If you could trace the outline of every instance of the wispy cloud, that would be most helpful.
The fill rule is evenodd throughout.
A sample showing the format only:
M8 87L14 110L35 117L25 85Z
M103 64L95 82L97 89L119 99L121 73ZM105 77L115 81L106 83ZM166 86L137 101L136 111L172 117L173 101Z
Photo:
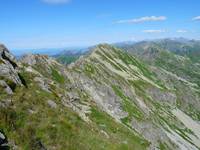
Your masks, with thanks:
M148 33L164 33L168 31L164 30L144 30L141 32Z
M195 16L197 17L192 18L193 21L200 21L200 16Z
M44 2L50 4L65 4L70 2L72 0L41 0Z
M147 16L139 18L138 18L126 20L120 20L115 22L120 24L123 23L134 23L132 24L137 23L149 22L158 21L164 21L168 18L164 16Z
M175 32L180 33L187 33L189 31L185 30L179 29L181 30L178 30Z

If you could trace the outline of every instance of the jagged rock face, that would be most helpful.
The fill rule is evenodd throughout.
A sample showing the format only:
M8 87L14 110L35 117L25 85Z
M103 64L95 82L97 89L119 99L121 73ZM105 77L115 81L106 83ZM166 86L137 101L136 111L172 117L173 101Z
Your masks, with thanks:
M37 55L29 54L28 55L24 55L20 60L20 62L21 62L27 65L32 66L42 64L47 66L45 67L48 67L54 64L61 65L52 58L47 56L49 55L43 55L35 54Z
M42 75L47 76L52 74L52 70L55 68L57 68L62 72L64 72L64 67L62 66L56 61L52 58L51 58L46 55L38 55L28 54L30 55L26 55L21 58L20 61L22 64L28 66L29 71L35 72L36 74L40 73L40 75Z
M28 65L33 66L37 64L46 64L46 62L48 67L49 62L48 64L48 60L50 60L47 55L37 55L29 54L24 56L23 56L21 60L21 62L22 62Z
M4 90L9 94L10 94L13 92L11 91L15 89L15 86L20 85L22 85L21 79L20 78L18 69L18 65L13 55L11 55L7 49L2 45L0 45L0 81L1 79L0 86L6 89Z

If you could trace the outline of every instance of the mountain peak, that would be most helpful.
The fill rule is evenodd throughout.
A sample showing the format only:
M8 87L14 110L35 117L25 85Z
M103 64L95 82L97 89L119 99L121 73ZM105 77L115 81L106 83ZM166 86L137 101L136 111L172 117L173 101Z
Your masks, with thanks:
M107 43L103 44L100 44L95 47L90 51L93 53L103 53L101 52L105 53L109 53L107 54L112 53L113 53L117 51L121 51L121 49L119 49L109 44L105 44Z

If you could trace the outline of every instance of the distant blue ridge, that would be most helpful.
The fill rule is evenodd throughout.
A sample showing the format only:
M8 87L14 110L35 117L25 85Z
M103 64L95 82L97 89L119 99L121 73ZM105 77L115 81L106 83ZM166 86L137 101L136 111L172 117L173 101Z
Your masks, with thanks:
M72 47L70 48L52 48L46 49L48 48L40 49L15 49L11 50L13 49L10 50L12 54L16 56L17 57L24 56L22 55L29 54L40 54L45 55L52 56L62 53L64 51L81 51L79 50L83 48Z

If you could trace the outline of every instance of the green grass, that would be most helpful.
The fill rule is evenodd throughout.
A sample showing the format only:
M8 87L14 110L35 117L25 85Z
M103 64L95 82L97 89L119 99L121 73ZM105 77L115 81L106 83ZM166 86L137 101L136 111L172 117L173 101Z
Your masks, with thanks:
M200 83L199 79L200 77L200 73L199 69L196 69L191 61L186 59L187 60L182 61L178 60L174 54L172 53L167 52L163 51L165 52L160 53L160 55L155 61L155 65L156 65L165 69L175 74L176 74L181 77L184 76L186 76L188 80L199 85L200 87Z
M145 65L146 64L144 64L140 61L139 61L134 57L130 55L126 52L119 50L115 50L118 55L119 59L120 59L127 65L133 65L140 69L144 76L149 77L147 78L152 79L153 73L149 71Z
M91 77L91 76L95 74L95 69L93 65L88 63L84 65L84 70L85 74Z
M143 118L143 114L129 97L125 95L124 94L120 88L121 87L118 87L114 85L112 87L114 91L116 94L117 95L122 99L122 107L124 111L128 112L129 116L126 118L122 119L123 123L125 123L127 126L129 122L130 122L132 117L135 117L136 119L141 120Z
M140 149L146 149L149 145L149 143L143 139L137 136L131 131L117 122L105 113L93 106L92 112L90 117L93 122L89 123L84 122L79 116L70 109L64 106L56 93L62 93L63 95L64 90L54 86L50 86L52 93L47 92L42 90L33 80L35 76L22 70L21 75L28 85L28 88L22 86L16 86L15 93L11 97L5 96L5 99L12 98L12 104L7 108L0 108L0 127L7 135L9 140L15 143L18 147L20 149L28 150L33 148L38 149L40 141L48 150L55 146L55 149L63 150L67 149L74 150L80 150L78 149L87 150L91 149L100 150L108 150L113 149L117 150ZM56 70L52 70L52 76L54 80L62 84L64 80ZM48 100L52 100L57 103L57 108L54 109L50 108L47 102ZM90 101L88 96L80 92L81 101ZM109 138L106 138L104 134L102 134L101 129L108 133ZM100 124L106 123L106 128L102 128ZM94 71L89 69L90 73ZM30 114L30 110L34 112Z
M59 62L66 65L70 64L76 61L79 57L80 56L58 56L60 57L56 58L58 62Z
M165 143L161 143L159 144L160 150L168 150L169 148Z
M111 147L108 149L130 150L128 149L139 150L146 149L149 145L149 143L143 139L141 138L132 131L131 131L127 128L119 124L113 119L105 113L101 111L94 107L92 108L92 112L90 116L91 120L97 124L99 129L102 130L104 130L109 135L110 139L113 143ZM124 139L127 143L125 145L124 143Z
M59 73L56 69L52 68L51 67L53 79L59 83L63 84L65 81L65 80L64 76Z
M47 149L54 147L57 149L62 150L68 149L73 150L80 150L78 149L86 150L90 149L103 150L117 149L122 150L127 149L144 149L148 146L148 142L140 138L118 123L117 123L110 117L103 112L97 110L96 108L92 109L92 113L90 117L93 122L89 123L84 122L78 115L66 107L64 107L59 99L53 94L40 90L38 86L34 83L30 83L28 89L24 87L17 87L16 91L12 97L13 103L9 108L0 108L0 129L3 129L8 137L9 140L14 142L21 149L28 150L39 145L36 144L41 141ZM57 103L58 107L55 109L50 108L47 103L49 99L53 100ZM98 125L105 123L106 125L105 131L109 134L110 138L105 138L105 135L101 133L102 128ZM29 113L29 110L33 110L35 112L33 114ZM128 145L123 143L124 140L128 141Z

